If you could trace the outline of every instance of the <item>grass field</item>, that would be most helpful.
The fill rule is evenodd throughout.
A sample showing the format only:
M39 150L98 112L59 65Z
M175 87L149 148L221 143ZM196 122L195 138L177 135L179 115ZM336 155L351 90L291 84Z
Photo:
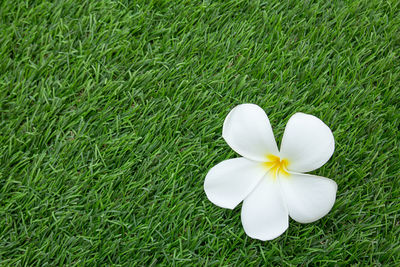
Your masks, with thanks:
M341 1L223 1L19 1L3 0L0 5L0 98L1 108L0 141L0 266L104 265L129 266L171 265L220 266L338 264L385 265L394 266L400 263L400 157L399 146L400 114L400 4L397 0ZM329 214L317 222L303 225L291 220L289 230L273 241L263 242L246 237L240 219L240 205L232 211L219 208L208 201L203 189L204 178L208 170L220 161L237 156L222 139L221 132L224 118L234 106L241 103L255 103L267 111L279 144L287 119L296 112L305 112L321 118L333 131L336 142L336 151L328 164L312 173L334 179L338 185L337 201Z

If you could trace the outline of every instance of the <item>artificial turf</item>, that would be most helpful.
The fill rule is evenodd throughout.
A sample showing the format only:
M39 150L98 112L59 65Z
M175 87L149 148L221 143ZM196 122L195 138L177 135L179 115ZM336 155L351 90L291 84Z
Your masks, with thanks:
M105 265L123 266L180 265L244 266L255 265L398 265L400 261L400 154L399 150L400 96L400 6L398 0L340 1L277 1L19 1L3 0L0 7L0 266ZM238 157L221 138L222 122L230 110L239 103L256 103L267 112L279 144L287 119L296 112L305 112L321 118L333 131L337 148L328 164L312 173L334 179L338 185L337 200L331 212L319 221L305 225L290 221L289 229L276 240L264 242L247 238L240 221L240 205L232 211L220 208L209 202L203 190L204 177L210 168L223 160Z

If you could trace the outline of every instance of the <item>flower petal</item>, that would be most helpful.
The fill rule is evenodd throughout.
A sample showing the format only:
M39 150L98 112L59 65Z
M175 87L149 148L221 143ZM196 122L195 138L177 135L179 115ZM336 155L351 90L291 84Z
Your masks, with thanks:
M264 162L268 154L272 154L277 155L278 149L269 120L263 109L254 104L241 104L232 109L225 119L223 127L223 137L231 148L240 155L249 159Z
M209 200L216 205L224 208L233 209L251 192L260 181L263 176L265 175L266 171L259 162L255 162L244 158L237 158L223 161L212 168L210 170L206 176L204 184L204 189Z
M330 128L319 119L314 116L302 113L295 113L289 120L286 126L282 141L280 153L281 158L286 158L290 161L287 166L287 170L298 172L308 172L317 169L326 163L332 155L334 151L334 138Z
M270 172L268 173L244 201L242 207L241 218L244 229L247 235L253 238L263 240L271 240L281 235L288 227L288 219L289 221L288 212L280 188L278 180L272 177Z
M289 216L296 221L302 223L309 223L318 220L327 214L333 206L336 198L337 186L336 182L330 179L323 177L305 174L293 173L291 171L290 176L281 177L280 179L284 196L289 212Z

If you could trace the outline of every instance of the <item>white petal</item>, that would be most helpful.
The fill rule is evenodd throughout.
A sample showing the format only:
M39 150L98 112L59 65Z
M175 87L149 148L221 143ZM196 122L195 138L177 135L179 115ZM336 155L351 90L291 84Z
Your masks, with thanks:
M319 119L314 116L302 113L295 113L289 120L286 126L282 141L280 153L281 158L287 158L289 162L287 168L288 170L298 172L308 172L317 169L326 163L332 155L334 151L334 138L330 128Z
M337 184L333 180L323 177L305 174L294 173L290 173L290 176L281 177L280 179L284 196L289 212L289 216L296 221L302 223L309 223L318 220L327 214L331 209L335 201L337 188Z
M263 240L271 240L281 235L288 227L288 212L280 188L279 182L268 174L263 178L259 184L244 201L242 207L241 218L244 229L247 235L253 238Z
M242 104L235 107L227 116L223 125L223 137L231 148L240 155L249 159L260 161L266 161L266 156L269 154L277 155L278 150L271 126L268 118L263 109L254 104Z
M235 159L225 160L213 167L206 176L204 184L204 189L209 200L216 205L224 208L233 209L254 189L266 172L265 168L259 162L255 162L244 158L237 158Z

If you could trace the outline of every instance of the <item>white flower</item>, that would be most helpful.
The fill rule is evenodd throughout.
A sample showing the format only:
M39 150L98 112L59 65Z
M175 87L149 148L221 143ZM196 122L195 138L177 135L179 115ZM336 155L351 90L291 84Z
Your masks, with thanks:
M241 219L246 234L253 238L264 240L271 240L281 235L288 227L289 216L296 221L302 223L309 223L317 220L324 216L331 210L336 198L337 184L331 179L302 173L317 169L327 162L334 151L334 137L328 126L315 116L299 113L295 114L288 120L279 152L267 114L259 106L252 104L242 104L234 108L225 119L223 127L223 137L230 147L243 157L223 161L212 168L205 177L204 189L209 200L216 205L224 208L233 209L243 200Z

